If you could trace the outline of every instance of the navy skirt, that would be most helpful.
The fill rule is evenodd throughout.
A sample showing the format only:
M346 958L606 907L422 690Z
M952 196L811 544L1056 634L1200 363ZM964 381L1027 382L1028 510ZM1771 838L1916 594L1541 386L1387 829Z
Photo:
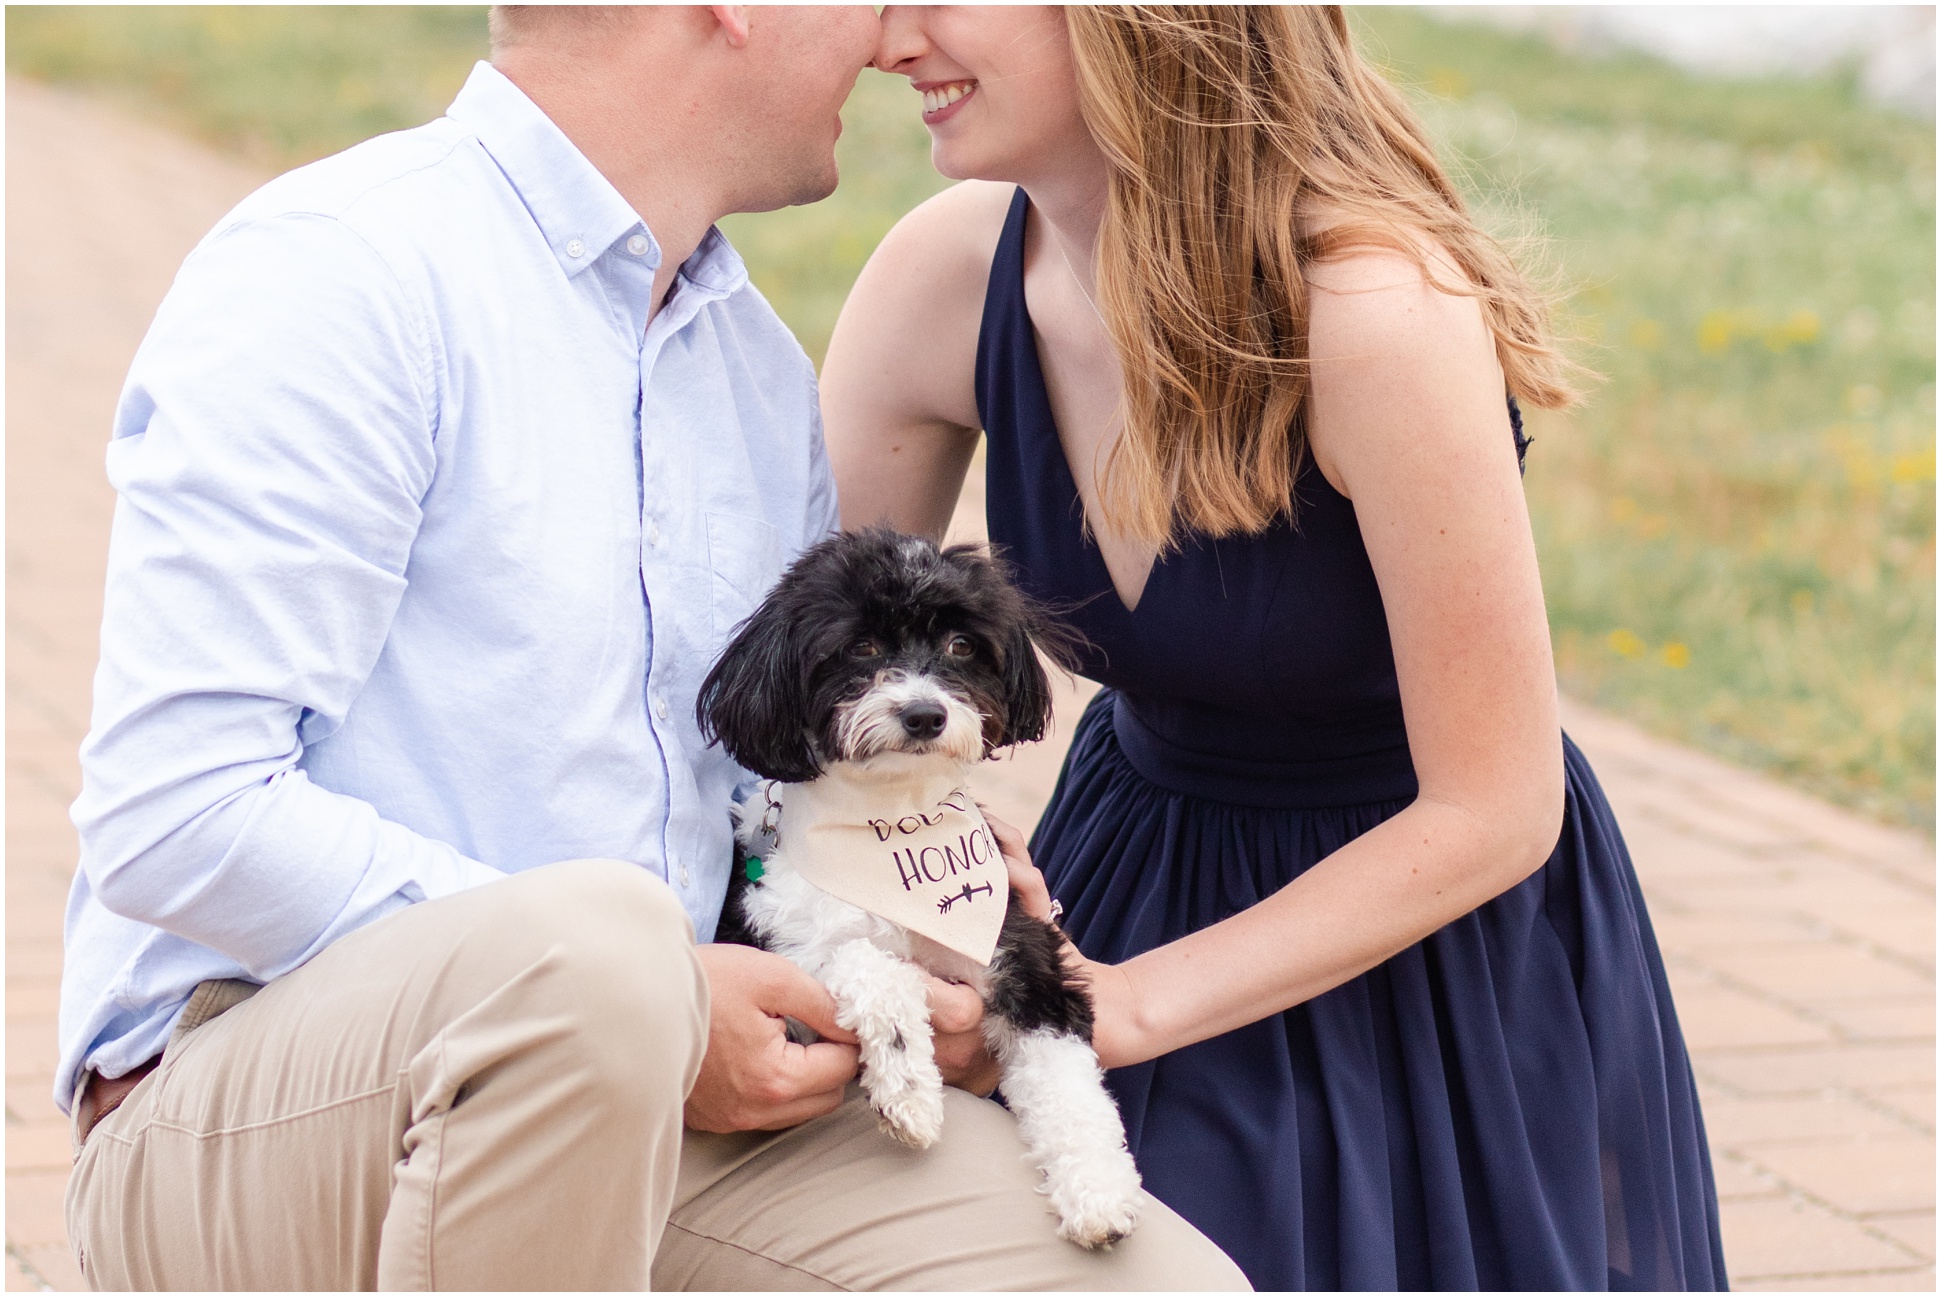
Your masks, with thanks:
M1290 1011L1109 1076L1148 1189L1220 1243L1260 1289L1717 1289L1726 1286L1712 1178L1693 1081L1659 955L1627 851L1594 774L1566 737L1567 801L1556 853L1528 880L1358 978ZM1093 959L1119 962L1243 911L1408 804L1404 799L1317 809L1234 805L1166 789L1139 773L1120 746L1110 689L1087 709L1056 792L1031 844L1077 944Z

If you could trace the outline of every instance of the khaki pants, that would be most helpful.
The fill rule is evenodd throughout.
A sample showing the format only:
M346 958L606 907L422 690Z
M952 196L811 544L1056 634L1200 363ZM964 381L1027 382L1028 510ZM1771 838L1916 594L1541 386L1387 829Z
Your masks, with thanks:
M997 1105L951 1090L943 1144L913 1153L881 1134L855 1089L838 1112L785 1132L719 1136L682 1131L681 1109L706 1047L706 993L685 915L665 886L637 867L594 861L557 864L400 912L351 935L253 995L238 983L205 983L155 1071L86 1137L68 1190L68 1227L90 1284L105 1289L645 1289L1033 1289L1244 1289L1244 1277L1209 1241L1155 1201L1136 1233L1106 1254L1089 1254L1059 1240L1007 1114Z

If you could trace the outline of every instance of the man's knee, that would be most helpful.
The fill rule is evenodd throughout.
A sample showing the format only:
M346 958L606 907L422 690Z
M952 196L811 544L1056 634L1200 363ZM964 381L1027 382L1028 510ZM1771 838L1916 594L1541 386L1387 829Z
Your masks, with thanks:
M1030 1286L1118 1291L1252 1291L1244 1273L1216 1244L1167 1206L1146 1193L1140 1221L1131 1233L1110 1248L1090 1252L1051 1237L1049 1222L1044 1229L1045 1242L1017 1277ZM949 1089L947 1123L970 1157L984 1164L976 1174L995 1177L996 1161L1014 1168L1024 1158L1012 1118L995 1104ZM1034 1206L1049 1217L1043 1198L1032 1194Z
M591 859L555 863L516 876L523 895L506 898L519 923L547 940L549 961L574 983L581 1005L604 1020L596 1024L621 1035L666 1025L660 1021L672 1010L688 1010L706 988L694 953L693 923L668 885L641 867L612 860Z
M679 944L691 947L695 941L692 920L667 884L642 866L611 859L580 859L549 864L508 877L506 885L519 892L517 906L530 921L543 925L558 924L571 931L607 930L622 940L644 944Z
M914 1153L883 1136L859 1090L836 1112L751 1149L741 1138L718 1150L707 1136L684 1151L683 1189L655 1266L656 1287L716 1288L763 1281L761 1265L778 1274L804 1272L821 1285L850 1290L1247 1290L1246 1278L1216 1246L1165 1206L1148 1198L1142 1223L1110 1250L1087 1252L1056 1237L1057 1223L1024 1156L1012 1119L1001 1106L947 1089L944 1139L931 1149Z
M578 860L538 867L462 894L465 905L448 918L462 927L463 962L477 983L461 998L499 1000L501 1011L560 1024L559 1046L582 1054L588 1080L614 1075L616 1085L639 1084L641 1069L657 1058L678 1065L697 1061L706 1039L707 988L694 952L692 923L670 888L640 866L609 860Z
M543 955L589 979L605 978L622 985L643 976L678 983L693 964L693 924L668 885L642 867L615 860L589 859L547 864L461 894L464 913L453 912L448 920L463 925L466 943L488 958L495 955L511 967L522 967Z
M1122 1261L1130 1263L1122 1273L1132 1281L1125 1286L1148 1290L1253 1292L1244 1272L1217 1245L1167 1206L1148 1196L1141 1224L1126 1238L1113 1246Z

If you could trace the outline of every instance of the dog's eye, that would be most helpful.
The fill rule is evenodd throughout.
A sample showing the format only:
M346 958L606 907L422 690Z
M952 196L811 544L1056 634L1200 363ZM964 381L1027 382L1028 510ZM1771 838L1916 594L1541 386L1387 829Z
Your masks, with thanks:
M872 658L881 655L881 647L875 640L865 638L858 640L851 644L848 650L849 655L856 658Z
M961 634L951 635L945 645L945 652L947 656L958 658L966 658L972 656L975 652L975 645L969 637Z

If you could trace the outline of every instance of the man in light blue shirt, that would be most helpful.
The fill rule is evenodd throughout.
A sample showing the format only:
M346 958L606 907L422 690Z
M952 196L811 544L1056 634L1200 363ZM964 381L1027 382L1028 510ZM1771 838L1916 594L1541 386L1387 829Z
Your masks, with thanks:
M70 1230L95 1287L646 1287L768 1286L805 1274L836 1286L1204 1286L1227 1278L1210 1246L1155 1204L1139 1243L1097 1259L1055 1242L1000 1109L957 1093L946 1147L915 1169L844 1092L856 1062L824 991L782 959L709 945L731 863L728 804L746 775L696 733L693 697L717 648L795 553L836 526L811 367L712 223L723 214L817 200L833 188L837 112L877 35L870 10L511 10L496 11L494 63L479 65L445 118L290 173L243 202L191 254L133 363L107 458L117 503L92 730L83 749L82 862L69 907L57 1100L74 1111L79 1160L70 1191ZM757 1228L745 1204L799 1199L805 1179L850 1167ZM832 1038L806 1047L786 1040L783 1014Z

